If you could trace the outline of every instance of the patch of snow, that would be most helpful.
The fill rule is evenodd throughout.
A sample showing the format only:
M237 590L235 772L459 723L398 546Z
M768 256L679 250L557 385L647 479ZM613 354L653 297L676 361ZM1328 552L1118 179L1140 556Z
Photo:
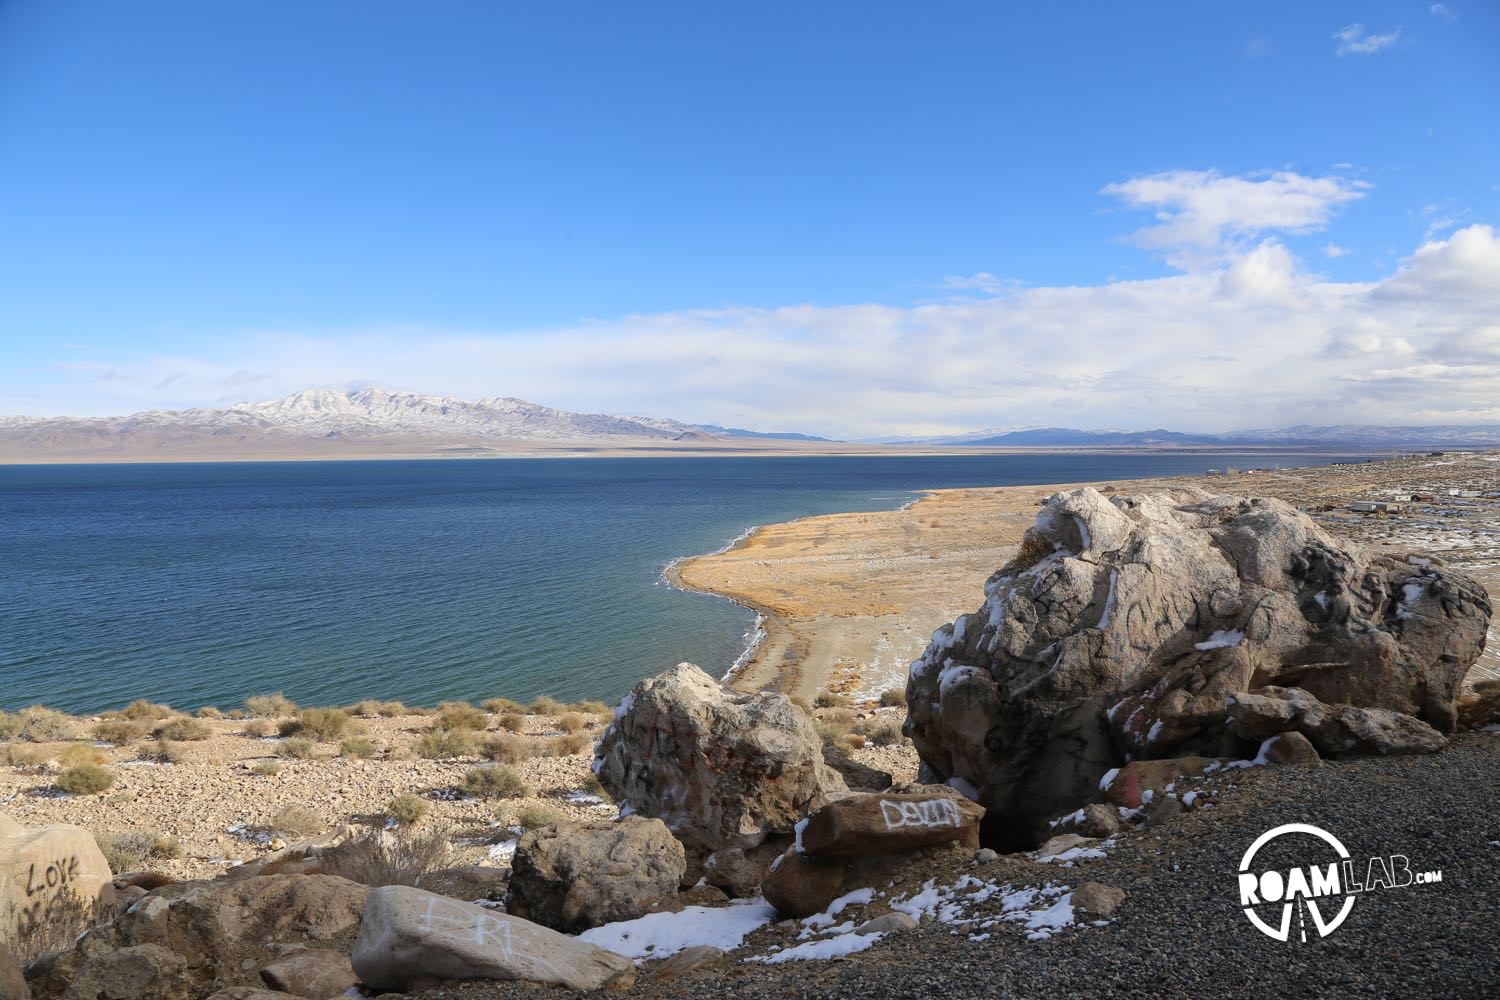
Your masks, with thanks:
M1106 630L1109 626L1116 603L1116 588L1118 577L1118 570L1111 570L1109 588L1104 609L1097 626L1100 631Z
M802 838L804 832L809 822L809 818L804 818L794 825L794 848L797 854L804 853Z
M1154 743L1164 727L1164 723L1159 720L1153 724L1146 737L1146 743Z
M1072 892L1060 897L1050 906L1043 910L1027 911L1024 920L1028 940L1041 940L1049 938L1061 930L1074 924L1074 911L1072 903Z
M841 935L812 941L767 955L749 957L744 961L768 964L779 964L783 962L825 959L848 955L865 950L882 938L884 934L859 935L846 933Z
M852 905L864 906L869 904L875 897L875 890L871 888L860 888L852 891L836 899L822 912L803 919L802 924L808 928L817 929L830 927L842 911Z
M518 842L517 837L489 846L488 855L491 861L507 864L511 863L517 848Z
M1197 799L1199 792L1195 791L1189 791L1182 796L1182 804L1186 807L1191 807Z
M677 913L655 913L631 920L606 924L584 931L579 939L637 960L668 957L690 947L708 945L730 951L740 946L746 936L775 919L775 910L761 898L734 901L727 907L690 906Z
M1091 548L1091 533L1085 521L1080 517L1075 515L1073 519L1078 529L1081 540L1081 550L1085 551Z
M1242 630L1216 630L1210 636L1208 640L1195 644L1195 649L1202 651L1237 646L1245 638Z
M1082 823L1084 819L1084 812L1081 808L1071 813L1053 820L1049 824L1049 828L1055 828L1066 823Z
M1329 606L1330 600L1326 591L1321 591L1314 595L1314 600L1322 609L1326 610Z
M1430 567L1432 563L1431 559L1420 557L1414 555L1410 555L1406 558L1409 564L1421 567Z
M1120 773L1120 768L1112 768L1101 777L1099 784L1099 790L1106 790Z

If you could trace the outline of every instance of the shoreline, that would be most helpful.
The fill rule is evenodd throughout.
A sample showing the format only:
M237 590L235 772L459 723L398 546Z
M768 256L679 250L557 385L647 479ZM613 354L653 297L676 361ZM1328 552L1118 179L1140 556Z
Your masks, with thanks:
M995 550L1016 545L1033 518L1019 516L1047 494L1084 486L1128 492L1192 485L1213 492L1274 496L1295 505L1335 534L1360 544L1395 546L1433 553L1478 577L1492 593L1500 593L1500 490L1495 489L1497 455L1481 452L1449 453L1438 461L1429 456L1343 466L1312 466L1270 472L927 490L895 511L817 515L754 528L717 551L674 560L664 574L675 588L723 597L757 614L757 636L724 679L738 690L777 689L811 703L823 691L868 698L905 679L891 667L920 654L930 632L979 604L983 581L1009 559ZM904 535L923 531L923 521L935 528L957 513L967 521L989 521L990 560L976 564L968 535L951 531L926 539L938 547L928 558L945 564L943 572L926 572L932 589L945 589L954 613L936 616L930 603L862 614L834 593L841 585L877 589L890 582L891 560L900 560L903 550L877 544L893 525ZM1471 487L1476 481L1489 486L1489 496L1451 500L1462 509L1376 518L1350 516L1347 504L1368 495L1417 494L1440 504L1452 482ZM1500 676L1500 631L1492 625L1490 646L1471 672L1470 681ZM867 640L873 630L883 630L888 641L882 650ZM828 567L841 561L847 569L842 578ZM907 633L901 640L891 640L892 625Z

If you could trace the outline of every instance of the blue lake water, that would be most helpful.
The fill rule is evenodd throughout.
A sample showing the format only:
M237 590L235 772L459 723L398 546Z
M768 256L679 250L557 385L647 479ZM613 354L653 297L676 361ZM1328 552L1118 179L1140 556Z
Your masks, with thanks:
M430 704L449 698L616 698L639 679L685 659L722 674L741 652L754 615L722 599L674 590L660 581L663 568L674 558L719 548L751 526L820 513L896 508L925 488L1069 482L1199 473L1220 465L1318 465L1328 456L1076 455L998 456L463 460L0 467L0 709L42 703L73 712L98 712L143 696L182 708L238 706L246 696L279 690L303 704L344 704L366 697Z

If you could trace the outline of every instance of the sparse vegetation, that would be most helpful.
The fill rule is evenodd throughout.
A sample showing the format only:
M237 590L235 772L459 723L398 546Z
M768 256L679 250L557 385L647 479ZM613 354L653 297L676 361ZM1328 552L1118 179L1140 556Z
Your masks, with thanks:
M388 718L396 717L408 714L408 708L400 701L381 701L370 699L365 699L349 707L347 711L350 715L369 718L378 716Z
M74 892L60 893L47 909L47 919L36 923L24 932L16 932L16 936L0 935L0 954L8 953L18 967L23 968L43 956L65 951L73 947L82 935L91 928L107 922L116 915L116 908L85 900ZM15 912L0 914L0 927L11 929L20 927Z
M581 714L574 712L569 712L558 718L558 728L564 733L569 734L579 732L584 728L586 723L584 718Z
M877 746L890 746L900 743L903 738L900 725L893 721L883 721L866 726L863 734L867 740Z
M464 777L463 787L466 794L486 798L508 798L529 795L530 791L521 777L514 769L504 765L493 765L469 770Z
M108 759L106 754L89 744L72 744L63 748L57 755L58 762L64 768L69 768L87 764L104 764Z
M47 760L47 754L38 748L21 745L13 742L9 742L0 747L0 763L17 768L24 768L35 767Z
M298 710L298 706L279 691L271 694L255 696L246 699L245 704L246 708L252 715L260 717L276 717L294 715Z
M341 742L340 747L341 756L354 759L367 759L379 752L379 746L371 739L364 737L355 737Z
M584 715L605 716L612 715L613 709L601 701L593 700L576 702L571 706L571 710Z
M206 722L186 716L180 716L159 724L154 731L156 739L182 742L206 740L212 736L212 729Z
M881 707L901 707L906 704L904 688L890 688L882 691L879 697L879 703Z
M558 715L564 710L564 706L553 698L544 695L534 700L525 710L527 714L534 715L554 716Z
M126 719L105 719L91 726L91 735L97 740L117 745L127 745L145 737L150 731L150 727L144 722Z
M585 777L581 785L581 790L589 794L595 795L607 802L612 802L613 798L594 773L590 772Z
M0 738L7 739L17 738L31 742L65 742L78 738L78 731L74 719L63 713L38 705L13 713L0 713Z
M524 715L516 713L507 713L500 716L498 720L498 727L512 733L522 733L525 728L525 719Z
M203 706L196 710L195 715L197 718L215 720L224 718L224 714L220 709L214 706Z
M117 874L140 871L151 861L169 860L181 857L184 851L182 844L175 838L160 833L133 831L125 833L95 835L95 839L112 871Z
M253 773L263 776L274 776L280 774L283 769L282 763L274 760L263 760L255 763L250 769Z
M98 794L109 789L114 783L114 777L106 768L94 763L85 763L63 770L58 776L55 783L59 789L70 794L81 795Z
M842 747L847 745L847 738L849 734L849 728L845 725L826 720L816 720L815 728L825 747Z
M518 713L523 711L523 707L519 703L507 698L494 698L482 701L481 706L486 712L493 714Z
M310 759L316 757L316 746L312 741L302 737L293 737L279 744L276 748L277 755L288 759Z
M309 708L301 710L295 718L281 724L280 731L283 736L301 735L319 742L335 742L349 735L355 726L353 720L345 710L334 708Z
M413 751L416 755L425 759L439 760L478 756L480 749L478 740L472 732L465 730L449 730L435 727L423 734L415 743Z
M322 854L321 860L323 872L374 887L389 885L416 886L425 874L446 867L450 852L448 831L438 830L422 834L402 831L387 832L374 830L349 840Z
M486 740L482 749L482 755L487 759L500 763L515 764L531 757L528 741L509 734L499 734Z
M169 718L177 714L169 705L150 702L144 699L137 699L117 712L108 714L116 717L134 721L153 722Z
M400 824L406 826L415 825L425 818L431 811L431 806L428 801L416 795L409 793L403 793L395 797L387 807L386 814Z
M327 825L323 818L305 806L298 804L291 804L281 809L271 820L271 826L281 833L299 836L311 836L324 830Z
M484 712L468 703L460 701L450 701L440 705L437 710L439 727L447 729L481 731L488 726L488 717Z
M511 824L530 830L556 823L562 816L556 808L543 803L529 803L518 808L512 816Z
M836 692L826 691L818 694L814 701L814 707L826 709L831 708L840 708L847 707L851 701L845 696Z
M256 739L264 739L272 736L275 731L275 727L267 721L262 719L253 719L246 724L244 731L245 736Z
M571 756L582 753L591 746L591 742L585 734L579 733L574 733L551 738L543 745L542 756L551 757Z
M159 764L173 764L180 763L183 758L182 752L172 741L163 739L154 741L137 747L136 754L137 759Z

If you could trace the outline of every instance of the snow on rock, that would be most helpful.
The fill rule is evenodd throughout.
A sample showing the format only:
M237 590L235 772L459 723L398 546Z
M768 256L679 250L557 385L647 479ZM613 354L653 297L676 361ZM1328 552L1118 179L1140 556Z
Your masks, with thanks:
M1195 644L1195 649L1200 651L1237 646L1244 638L1244 632L1240 630L1215 630L1210 636L1208 640Z
M775 919L775 910L761 898L734 901L727 907L690 906L677 913L655 913L631 920L606 924L584 931L579 939L638 961L649 958L666 958L690 947L708 945L729 951L740 946L746 936Z

